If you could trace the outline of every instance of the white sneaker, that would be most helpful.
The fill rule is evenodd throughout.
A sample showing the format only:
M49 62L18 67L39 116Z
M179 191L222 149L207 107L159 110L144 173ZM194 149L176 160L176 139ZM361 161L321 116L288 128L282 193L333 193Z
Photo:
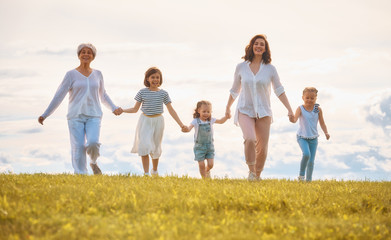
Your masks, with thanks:
M206 171L205 176L206 179L210 179L211 178L210 171Z
M145 177L149 177L151 175L147 172L145 172L144 175Z
M248 175L248 176L247 180L250 181L256 181L257 179L256 174L250 171Z
M298 176L298 181L300 182L304 182L305 181L305 177L303 176Z
M151 175L154 176L158 176L158 171L156 170L155 172L152 168L151 170Z

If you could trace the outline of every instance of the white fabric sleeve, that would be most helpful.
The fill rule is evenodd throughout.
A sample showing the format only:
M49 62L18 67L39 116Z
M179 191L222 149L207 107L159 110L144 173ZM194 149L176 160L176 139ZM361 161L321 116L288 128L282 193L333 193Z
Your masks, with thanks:
M239 63L236 67L234 75L234 81L232 87L230 91L230 93L233 99L236 99L239 95L241 88L241 78L239 73L240 71L240 65Z
M190 124L191 125L193 125L195 127L199 125L196 118L194 118Z
M112 112L118 108L112 101L106 92L104 85L104 82L102 74L100 80L101 81L100 84L99 94L102 102L109 110L110 108Z
M272 78L271 82L272 82L274 92L277 97L278 97L285 92L284 88L281 83L280 80L279 76L276 69L273 66L273 71Z
M64 77L63 81L62 81L57 90L54 96L49 105L45 111L41 116L45 118L49 117L58 107L62 102L66 95L69 91L71 87L71 80L68 72Z

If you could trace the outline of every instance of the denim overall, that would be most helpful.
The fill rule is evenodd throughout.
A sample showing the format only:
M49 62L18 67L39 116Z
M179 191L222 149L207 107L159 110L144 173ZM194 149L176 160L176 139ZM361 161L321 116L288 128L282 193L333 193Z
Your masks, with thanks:
M197 139L195 139L195 144L193 149L194 151L195 157L195 161L202 161L206 159L213 159L214 157L214 148L211 123L209 122L206 124L201 124L201 122L199 118L197 118L198 128Z

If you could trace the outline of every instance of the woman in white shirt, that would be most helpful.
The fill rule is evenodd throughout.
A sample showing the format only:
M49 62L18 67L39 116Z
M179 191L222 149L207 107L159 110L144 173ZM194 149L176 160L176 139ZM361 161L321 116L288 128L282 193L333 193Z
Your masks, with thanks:
M248 181L259 180L266 160L267 155L270 127L272 120L272 114L270 102L271 86L273 86L273 91L287 109L289 118L294 115L275 67L271 63L271 55L269 45L265 35L256 35L250 41L245 50L245 56L242 57L245 61L237 65L234 76L234 80L226 108L226 117L231 115L231 106L237 97L239 97L234 119L235 124L240 126L243 133L245 158L249 169Z
M78 67L67 72L63 80L57 90L51 102L45 112L38 118L38 122L43 125L44 120L54 112L61 103L68 92L69 94L69 101L67 117L71 143L72 164L75 174L88 174L86 158L86 152L91 157L90 165L94 174L101 174L101 171L96 162L99 155L99 146L100 148L99 138L102 113L100 101L116 115L121 114L123 110L115 105L105 91L103 78L102 74L99 70L93 69L89 66L96 56L96 48L90 43L83 44L78 45L77 54L81 64Z

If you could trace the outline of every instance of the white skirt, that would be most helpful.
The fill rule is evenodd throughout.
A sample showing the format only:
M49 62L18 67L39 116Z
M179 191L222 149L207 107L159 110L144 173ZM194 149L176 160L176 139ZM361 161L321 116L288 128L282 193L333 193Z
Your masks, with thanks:
M155 117L148 117L143 114L141 114L137 125L133 147L130 153L138 153L139 156L151 155L152 159L158 159L161 155L162 151L161 148L161 144L163 136L164 128L164 119L162 115Z

